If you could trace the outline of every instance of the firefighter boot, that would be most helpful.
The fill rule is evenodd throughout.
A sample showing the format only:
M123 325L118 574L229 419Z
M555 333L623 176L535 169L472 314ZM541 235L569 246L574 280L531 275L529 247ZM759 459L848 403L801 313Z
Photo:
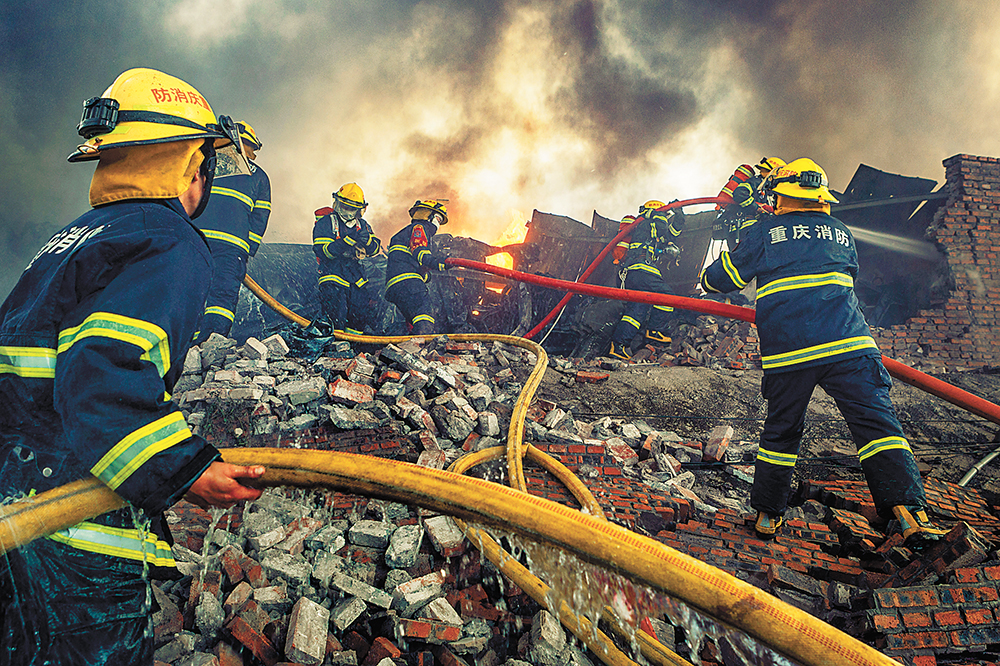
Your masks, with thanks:
M612 341L610 352L609 350L608 356L628 361L631 357L627 345L621 345Z
M646 334L646 338L651 341L655 344L669 344L672 342L672 338L659 331L655 331L647 330Z
M912 550L922 550L940 539L948 531L936 528L929 521L925 509L911 506L897 505L892 508L892 512L899 521L904 540L904 545Z
M783 525L783 517L780 515L773 515L759 510L754 528L757 535L762 539L769 540L775 538Z

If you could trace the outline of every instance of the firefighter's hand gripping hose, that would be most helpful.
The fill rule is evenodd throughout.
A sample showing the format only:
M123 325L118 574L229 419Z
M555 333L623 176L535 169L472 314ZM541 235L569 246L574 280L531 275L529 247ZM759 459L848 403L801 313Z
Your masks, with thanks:
M608 522L588 490L557 463L522 443L525 413L547 365L545 351L533 342L509 336L470 334L449 336L456 340L496 340L525 348L536 355L535 365L514 408L506 451L498 447L496 455L507 453L511 488L448 471L435 470L406 463L352 454L288 449L224 449L223 457L229 463L263 465L268 469L258 485L320 487L418 505L470 521L507 530L543 544L549 544L634 581L676 597L716 619L741 630L805 665L887 665L895 662L831 626L730 575L655 541ZM0 508L0 553L123 505L122 498L93 477ZM580 511L525 493L522 458L527 455L563 478L586 511ZM582 618L563 606L553 611L609 664L632 664L630 660ZM645 656L657 664L681 665L687 662L639 632L639 642ZM493 549L487 534L475 527L469 536L513 572L515 559ZM546 586L529 573L517 577L522 588L546 600ZM381 344L414 338L337 335L340 339ZM473 457L455 466L464 471L479 459Z

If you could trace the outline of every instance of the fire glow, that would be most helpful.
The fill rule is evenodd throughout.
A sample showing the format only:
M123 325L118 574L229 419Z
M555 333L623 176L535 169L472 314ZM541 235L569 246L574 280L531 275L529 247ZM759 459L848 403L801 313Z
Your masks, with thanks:
M509 211L510 221L506 228L492 244L496 247L503 247L523 242L527 234L527 222L521 212L513 209ZM509 252L503 251L485 257L486 264L510 269L514 269L514 258ZM503 291L503 285L494 283L487 283L486 287L499 293Z

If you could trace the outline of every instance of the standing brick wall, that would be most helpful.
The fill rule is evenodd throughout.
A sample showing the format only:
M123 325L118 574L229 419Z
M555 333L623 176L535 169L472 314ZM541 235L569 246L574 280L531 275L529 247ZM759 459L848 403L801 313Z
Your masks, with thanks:
M1000 158L959 154L945 160L947 201L936 214L929 230L929 238L946 254L949 288L945 302L933 309L923 310L903 324L872 331L884 355L905 362L921 361L950 368L975 368L1000 365L1000 337L998 333L1000 295Z

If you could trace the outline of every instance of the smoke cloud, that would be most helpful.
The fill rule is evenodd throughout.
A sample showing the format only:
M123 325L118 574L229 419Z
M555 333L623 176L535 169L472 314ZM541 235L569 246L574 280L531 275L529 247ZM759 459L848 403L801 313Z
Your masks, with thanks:
M309 243L314 209L330 204L330 194L346 182L360 183L370 204L367 217L384 240L408 220L406 211L416 198L447 198L452 221L445 230L492 242L515 215L528 219L533 208L589 222L593 210L616 219L646 200L714 196L737 165L767 155L812 157L827 169L833 188L844 189L860 162L895 173L943 180L942 160L956 153L1000 155L1000 137L992 121L1000 92L998 19L979 2L785 0L732 3L691 0L415 1L184 0L72 3L41 1L0 6L0 136L4 149L0 194L0 292L6 294L36 250L53 232L86 210L91 165L68 165L83 99L100 94L124 69L139 66L158 68L195 84L217 111L252 123L264 144L257 161L271 176L273 211L266 241Z

